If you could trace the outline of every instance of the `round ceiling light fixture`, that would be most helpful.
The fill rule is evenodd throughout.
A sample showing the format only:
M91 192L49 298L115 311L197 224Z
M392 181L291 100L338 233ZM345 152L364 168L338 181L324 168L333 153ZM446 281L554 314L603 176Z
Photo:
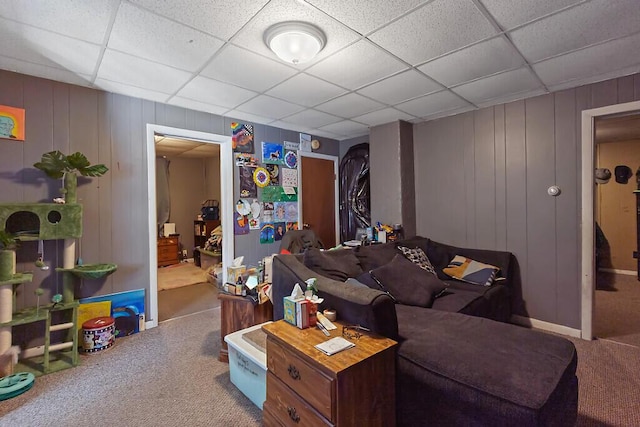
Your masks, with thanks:
M308 23L296 21L290 21L273 25L267 29L264 35L264 40L266 44L278 57L284 61L295 65L305 63L311 60L322 50L326 43L326 38L324 34L320 29L313 25Z

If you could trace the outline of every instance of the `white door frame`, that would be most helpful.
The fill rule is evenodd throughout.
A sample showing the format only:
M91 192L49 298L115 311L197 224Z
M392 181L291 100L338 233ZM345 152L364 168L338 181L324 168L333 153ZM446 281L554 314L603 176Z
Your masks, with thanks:
M582 111L582 130L581 134L582 142L582 194L581 217L581 268L582 286L581 309L581 338L588 340L593 340L593 325L595 282L595 257L594 238L595 228L594 211L595 207L594 202L595 181L594 176L595 163L594 156L595 151L594 134L596 117L633 111L640 110L640 101L613 105Z
M217 134L151 124L147 124L147 160L148 202L147 209L149 239L149 275L150 279L149 290L149 304L146 328L152 328L158 326L157 251L157 227L156 202L155 133L168 135L201 142L220 144L220 173L221 193L220 214L223 237L222 262L223 266L223 284L226 279L227 266L231 265L234 255L233 216L233 165L231 137Z
M300 157L306 157L315 158L333 161L334 165L334 173L335 177L334 181L335 215L335 240L337 246L340 242L339 205L339 184L338 186L339 175L338 156L329 155L311 152L299 151ZM298 208L300 221L299 222L299 228L303 230L303 218L302 199L303 195L302 176L302 160L300 159L298 170Z

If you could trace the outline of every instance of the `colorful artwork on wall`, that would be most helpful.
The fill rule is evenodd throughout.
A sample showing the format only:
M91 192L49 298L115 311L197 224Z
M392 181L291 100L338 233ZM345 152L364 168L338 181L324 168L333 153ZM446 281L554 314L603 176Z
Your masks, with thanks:
M261 196L261 200L264 202L271 201L269 202L282 201L298 201L297 188L288 188L287 192L283 187L279 186L269 186L262 189Z
M265 164L265 168L266 168L270 175L270 178L269 185L277 186L280 185L280 166L276 164Z
M238 212L234 210L234 235L242 235L249 234L250 229L249 226L249 220L247 216L239 214Z
M275 230L274 231L274 237L275 241L280 241L286 232L286 224L283 222L276 222L274 225Z
M25 111L24 109L1 105L0 106L0 138L2 138L17 141L25 141Z
M298 169L293 169L283 168L280 173L281 177L281 185L284 187L298 187Z
M266 244L273 243L275 240L275 233L274 224L272 223L263 223L260 230L260 243L262 244Z
M239 168L240 196L244 198L257 197L257 187L253 177L255 167L243 166Z
M234 122L231 123L232 135L232 145L233 151L237 152L248 153L254 153L254 133L253 126L249 124L243 124Z
M264 163L279 164L284 164L284 150L282 145L277 143L269 142L262 142L262 157Z

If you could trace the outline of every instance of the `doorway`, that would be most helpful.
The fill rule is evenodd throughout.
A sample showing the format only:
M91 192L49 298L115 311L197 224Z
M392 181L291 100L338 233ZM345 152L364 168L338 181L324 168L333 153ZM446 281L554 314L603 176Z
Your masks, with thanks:
M222 252L222 280L226 280L226 267L233 261L234 249L232 210L223 208L233 206L233 193L231 137L203 132L189 130L151 124L147 124L147 154L148 188L149 248L149 275L150 279L149 290L149 317L146 323L147 329L158 325L158 272L157 268L158 262L156 203L156 170L155 135L162 135L209 144L218 144L220 149L220 218L223 235L228 237L223 239Z
M581 160L582 175L581 180L582 184L581 199L581 267L582 287L581 298L581 339L593 340L594 335L594 300L596 288L595 253L595 203L594 199L595 191L594 171L596 166L595 159L595 122L596 118L610 115L627 113L640 110L640 101L614 105L582 111L581 136L582 145Z
M300 152L300 172L299 207L301 228L310 228L323 243L326 248L334 247L339 240L338 185L338 157L308 152Z
M594 199L596 236L595 291L593 333L595 337L640 347L640 313L637 308L640 304L640 283L638 279L638 260L633 257L638 248L636 189L637 189L636 172L640 164L640 111L609 116L602 116L595 119L596 190Z

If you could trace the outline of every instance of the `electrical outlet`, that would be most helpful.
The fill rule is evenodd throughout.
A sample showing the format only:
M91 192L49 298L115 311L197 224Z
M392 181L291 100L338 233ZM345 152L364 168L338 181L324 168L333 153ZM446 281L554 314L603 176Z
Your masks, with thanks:
M187 251L188 250L184 249L182 251L182 256L186 258L187 256Z

